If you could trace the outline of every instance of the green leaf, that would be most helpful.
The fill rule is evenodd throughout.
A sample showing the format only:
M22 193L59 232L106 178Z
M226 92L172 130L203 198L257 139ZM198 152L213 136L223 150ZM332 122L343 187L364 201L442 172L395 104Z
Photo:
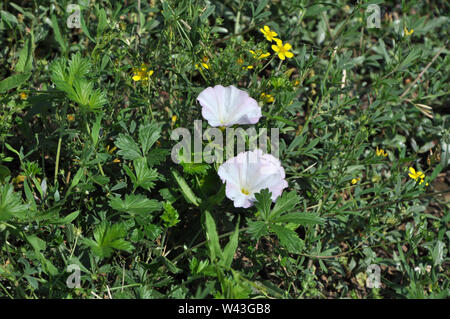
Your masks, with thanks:
M12 23L13 24L17 25L18 23L17 18L12 14L6 11L2 10L1 9L0 14L1 20L3 20L7 22L10 27L12 27Z
M174 208L170 202L167 202L163 204L164 212L161 216L161 218L164 222L164 225L169 228L174 226L180 222L179 218L179 214L177 210Z
M72 180L70 188L72 188L78 185L83 175L84 171L85 170L81 167L80 167Z
M32 35L30 35L25 41L24 47L22 49L19 55L19 60L16 65L15 68L16 71L21 73L24 72L30 72L32 68L33 54L33 48Z
M136 178L135 187L139 187L139 186L146 190L150 190L154 186L154 182L158 180L158 172L154 169L152 169L148 168L147 162L146 158L142 157L133 161L136 174Z
M52 27L54 32L55 38L58 43L63 54L67 51L67 45L65 40L63 40L60 30L57 20L57 18L53 13L51 19L52 23Z
M96 118L96 120L92 128L91 135L94 146L94 147L96 146L99 139L99 134L101 127L102 114L99 114Z
M183 170L185 173L195 175L193 174L200 175L206 175L208 170L210 167L210 165L205 163L181 163L182 167L183 165Z
M5 184L7 185L0 186L0 221L6 221L13 217L22 217L29 209L29 205L24 205L22 199L21 195L13 191L13 186L9 184Z
M133 172L128 166L124 164L123 167L123 168L128 176L129 176L132 182L135 186L136 188L138 187L137 182L137 178L135 174Z
M151 167L152 166L157 165L164 161L169 154L170 154L170 150L161 148L154 148L149 151L146 156L148 165Z
M62 218L54 219L56 220L51 220L51 223L55 225L65 225L70 223L74 220L79 216L80 211L76 211Z
M277 200L273 209L272 208L271 217L275 217L281 214L291 210L295 208L300 201L300 197L298 195L295 191L293 191L286 193L286 192L281 195Z
M271 193L267 188L262 190L258 193L254 195L256 199L255 205L258 209L260 211L261 215L264 220L268 220L270 215L272 201L271 198Z
M5 79L0 82L0 93L3 93L8 91L21 85L27 81L30 77L31 76L31 72L27 72L25 73L21 73L15 74Z
M115 144L120 150L116 153L120 155L125 159L132 160L134 160L142 157L141 151L139 147L131 137L127 135L121 134L120 133L117 139L116 138Z
M205 211L205 221L206 231L207 245L210 253L210 257L211 261L215 261L217 256L218 260L222 259L222 253L216 228L216 225L214 220L208 211Z
M11 175L11 173L8 167L0 164L0 181L4 180L7 177Z
M140 125L139 130L139 142L141 146L144 156L146 155L149 150L157 140L158 140L160 136L161 128L160 126L153 123L145 125Z
M234 233L231 235L230 240L225 247L223 251L223 254L222 265L227 268L230 268L238 245L239 229L239 220L236 225Z
M435 267L439 265L443 262L444 258L444 250L445 246L444 242L438 240L434 248L431 252L432 257L433 261L433 266L435 266Z
M110 182L110 178L108 176L98 175L97 175L92 177L92 180L99 185L103 186L109 183Z
M123 201L120 197L113 197L109 202L110 207L118 211L125 212L132 214L147 214L161 209L161 203L154 199L149 199L142 195L138 194L139 195L132 194L128 195L128 193Z
M303 242L298 236L296 232L287 228L277 225L271 225L270 228L277 236L284 247L288 249L288 251L294 253L298 253L302 251L304 243Z
M89 59L88 58L84 58L82 57L80 52L71 55L71 57L69 61L68 62L68 81L71 85L74 83L75 79L87 76L91 70L91 64Z
M98 225L94 231L94 235L95 241L90 239L85 239L84 242L87 246L90 246L92 250L98 257L102 258L106 258L110 257L115 249L130 252L134 249L134 246L123 238L126 237L127 233L125 225L121 223L115 224L111 226L107 222L103 222L99 225Z
M80 18L80 22L82 31L86 34L86 35L92 42L96 43L95 39L91 36L88 28L85 22L83 15L81 13Z
M248 227L247 231L252 237L253 238L257 240L262 237L269 234L269 231L267 223L263 221L248 221Z
M200 202L201 202L200 198L197 197L188 185L183 177L175 170L171 170L173 176L180 187L181 190L183 195L187 201L195 205L195 206L199 206Z
M433 181L443 169L445 166L443 162L442 162L438 164L433 171L430 177L430 181Z
M97 27L97 37L98 37L102 34L105 29L107 25L107 21L106 12L102 7L99 11L98 15L99 17L99 21Z
M26 236L27 239L30 244L36 252L39 252L46 249L46 242L43 240L34 235L29 235L31 236Z

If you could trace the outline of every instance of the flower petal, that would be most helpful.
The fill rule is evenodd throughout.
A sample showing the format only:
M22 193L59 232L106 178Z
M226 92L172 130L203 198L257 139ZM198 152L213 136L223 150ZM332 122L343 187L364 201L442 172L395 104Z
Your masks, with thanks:
M277 198L288 185L285 179L285 172L279 160L269 154L265 154L258 148L253 151L243 152L228 160L219 167L218 173L223 182L226 183L226 196L234 202L234 207L250 207L253 203L255 199L255 193L258 193L261 189L268 188L272 195L272 199L274 202ZM244 188L245 192L242 191Z
M212 127L222 126L226 127L236 124L253 124L257 123L262 115L261 110L256 101L248 95L248 93L233 86L224 87L220 85L217 85L213 88L209 87L200 93L197 99L202 106L202 115Z
M287 58L291 58L295 55L291 52L287 51L286 53L285 51L285 55Z

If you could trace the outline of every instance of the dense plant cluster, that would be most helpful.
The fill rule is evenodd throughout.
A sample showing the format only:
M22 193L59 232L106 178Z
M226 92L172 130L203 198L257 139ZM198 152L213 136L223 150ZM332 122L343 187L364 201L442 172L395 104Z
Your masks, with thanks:
M445 1L394 1L320 2L308 0L211 1L203 0L93 1L37 1L7 0L0 3L0 270L0 297L19 298L447 298L449 286L449 166L450 160L448 23L449 4ZM202 132L213 126L225 132L226 128L279 129L278 160L266 154L262 166L240 166L234 162L173 161L174 131L183 127L194 133L194 121L202 120ZM368 26L374 3L380 10L380 28ZM237 103L226 117L220 95ZM374 285L369 269L378 269L380 281ZM234 177L244 173L251 177L241 185ZM258 179L264 170L271 170L270 178ZM75 284L74 269L80 274L79 286ZM66 10L74 2L80 10ZM203 138L202 149L210 142Z

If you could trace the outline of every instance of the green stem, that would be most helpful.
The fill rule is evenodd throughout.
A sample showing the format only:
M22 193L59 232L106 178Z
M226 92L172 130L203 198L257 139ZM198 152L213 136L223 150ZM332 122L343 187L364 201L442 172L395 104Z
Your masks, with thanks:
M62 141L62 135L61 132L58 141L57 151L55 167L54 180L54 184L55 186L57 182L57 178L59 167L60 153Z

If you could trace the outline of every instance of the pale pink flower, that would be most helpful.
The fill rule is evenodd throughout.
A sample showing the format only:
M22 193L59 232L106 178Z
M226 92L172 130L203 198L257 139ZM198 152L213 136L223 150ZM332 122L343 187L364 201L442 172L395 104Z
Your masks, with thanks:
M285 179L285 172L279 160L270 154L265 154L259 149L255 150L241 153L221 164L218 170L218 174L223 182L226 183L226 196L230 199L234 201L234 206L247 208L253 205L255 198L254 194L267 187L272 194L272 202L277 199L288 185Z
M262 115L261 113L261 109L258 105L257 101L249 96L248 93L233 86L224 87L221 85L215 85L217 86L207 88L200 93L197 99L202 107L202 115L208 122L211 127L227 127L236 124L253 124L257 123Z

